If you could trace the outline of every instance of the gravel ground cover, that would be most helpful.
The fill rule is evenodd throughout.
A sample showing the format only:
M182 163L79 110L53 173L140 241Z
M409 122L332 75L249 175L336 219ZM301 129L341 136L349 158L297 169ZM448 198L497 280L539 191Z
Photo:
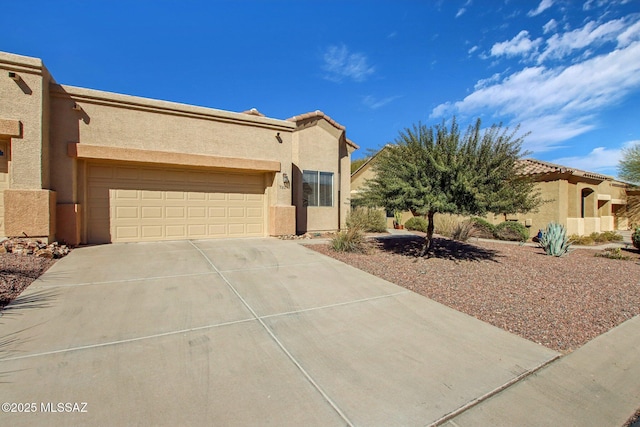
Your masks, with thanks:
M27 287L50 267L55 261L50 259L28 255L6 253L0 255L0 311L14 299Z
M395 238L373 239L367 254L336 253L327 245L314 245L310 248L334 258L525 338L563 353L569 353L599 335L640 313L640 253L634 249L623 249L622 253L630 257L627 261L595 257L596 250L576 249L567 256L559 258L548 256L538 247L479 241L464 243L436 237L435 255L429 258L416 257L422 243L421 236L404 236Z

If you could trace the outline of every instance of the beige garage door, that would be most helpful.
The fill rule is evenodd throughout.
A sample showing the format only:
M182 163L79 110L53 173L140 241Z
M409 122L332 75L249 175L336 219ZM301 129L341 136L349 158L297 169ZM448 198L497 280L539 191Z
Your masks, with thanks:
M265 186L263 174L239 174L192 170L170 169L101 164L89 164L87 172L87 238L89 243L120 242L261 236L265 236Z

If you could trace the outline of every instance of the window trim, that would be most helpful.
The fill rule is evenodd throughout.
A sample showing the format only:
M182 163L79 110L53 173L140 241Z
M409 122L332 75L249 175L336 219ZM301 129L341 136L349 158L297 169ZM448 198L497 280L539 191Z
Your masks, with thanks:
M303 206L305 201L307 202L306 207L334 207L334 198L335 200L334 191L334 172L321 171L317 170L303 170L302 179L303 185L310 185L314 184L311 194L315 196L313 200L315 204L310 203L310 197L305 195L303 189ZM320 191L321 185L328 185L321 183L321 176L330 176L330 193L329 191L330 199L329 204L321 204L321 201L327 201L321 198ZM305 175L309 175L311 174L315 175L315 182L312 183L305 181Z

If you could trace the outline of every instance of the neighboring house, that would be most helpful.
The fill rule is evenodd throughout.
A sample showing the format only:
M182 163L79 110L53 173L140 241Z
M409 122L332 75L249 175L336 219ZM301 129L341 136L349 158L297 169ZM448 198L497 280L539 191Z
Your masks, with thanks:
M70 244L280 235L340 229L349 210L350 154L358 147L346 138L345 127L318 111L282 120L265 117L255 109L238 113L56 84L40 59L0 52L0 204L0 235L36 237L61 240Z
M537 211L526 214L489 217L494 224L505 220L516 220L531 228L532 236L540 229L544 229L549 222L556 222L565 226L568 234L588 235L592 233L628 229L630 224L626 208L629 199L637 197L633 191L627 192L630 186L609 176L567 167L533 159L525 159L520 162L517 174L533 178L544 202Z
M532 178L546 203L541 205L537 212L515 215L490 215L486 218L495 225L506 220L519 221L531 230L531 235L537 233L538 229L544 229L549 222L557 222L565 226L568 234L584 235L596 232L628 229L631 225L639 223L640 191L631 187L625 183L604 175L583 171L533 159L525 159L519 162L518 174ZM351 196L356 196L367 180L374 177L374 172L371 166L376 161L374 156L353 173L351 179ZM412 215L406 211L403 215L403 222Z

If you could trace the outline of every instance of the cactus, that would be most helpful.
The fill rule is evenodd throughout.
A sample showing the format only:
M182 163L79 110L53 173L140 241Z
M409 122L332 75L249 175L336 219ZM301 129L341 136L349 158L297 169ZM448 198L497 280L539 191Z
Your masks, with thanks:
M539 243L540 247L543 248L546 254L558 257L566 255L569 251L570 243L566 235L566 231L562 225L557 223L550 223L542 234Z

